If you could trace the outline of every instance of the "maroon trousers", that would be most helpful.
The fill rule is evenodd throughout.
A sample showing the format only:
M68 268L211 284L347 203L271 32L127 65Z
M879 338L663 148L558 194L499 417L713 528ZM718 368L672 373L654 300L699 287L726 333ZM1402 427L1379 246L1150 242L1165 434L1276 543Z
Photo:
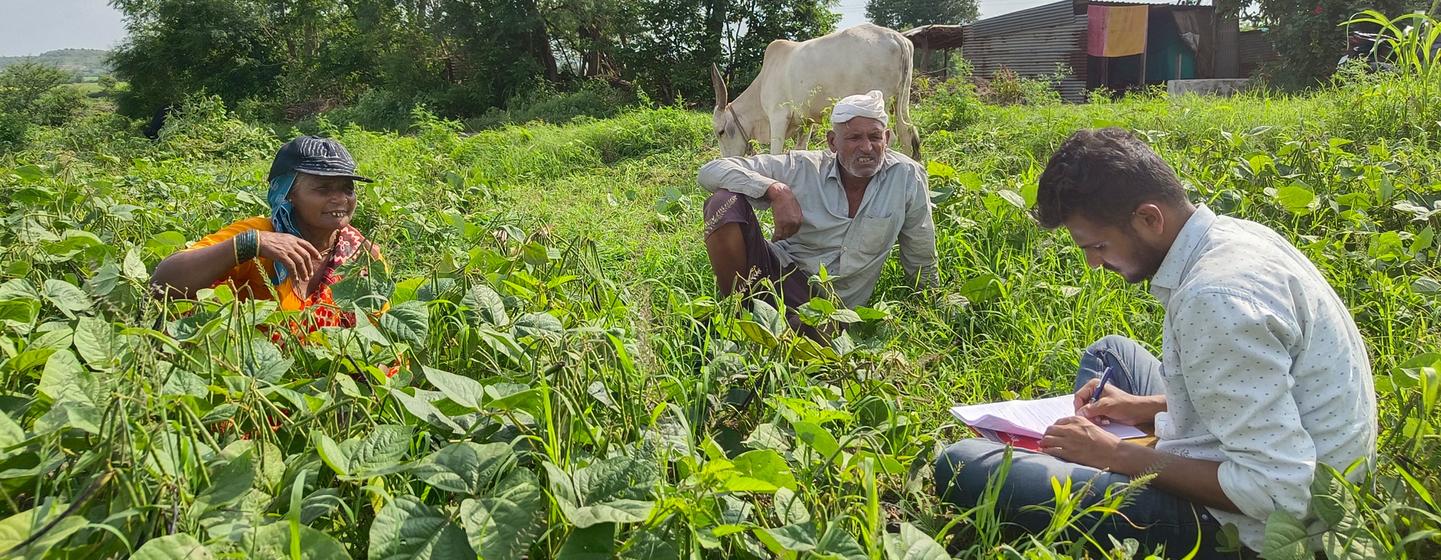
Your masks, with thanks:
M813 295L808 282L808 274L793 265L781 266L765 237L753 208L745 196L721 189L709 197L704 206L705 227L704 235L707 239L714 231L728 224L739 224L745 248L746 262L746 277L742 289L747 297L758 297L780 308L771 290L761 290L760 279L769 279L787 307L794 308L810 301Z

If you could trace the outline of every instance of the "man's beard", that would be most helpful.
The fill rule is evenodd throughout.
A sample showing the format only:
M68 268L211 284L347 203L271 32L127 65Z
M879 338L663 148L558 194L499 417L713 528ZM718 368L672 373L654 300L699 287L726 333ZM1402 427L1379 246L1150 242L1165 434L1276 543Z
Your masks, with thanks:
M1128 279L1133 283L1138 283L1144 280L1149 280L1154 276L1161 266L1165 258L1168 251L1158 247L1142 244L1141 247L1142 250L1139 256L1142 266L1142 277L1134 280Z
M1169 249L1150 245L1143 239L1131 224L1127 223L1122 227L1126 234L1134 240L1135 260L1138 266L1135 274L1125 274L1121 271L1108 265L1103 266L1107 269L1120 275L1129 283L1134 284L1149 280L1156 274L1163 262Z
M873 163L868 167L856 163L860 156L854 156L842 166L847 173L856 178L870 178L876 175L880 170L881 159L873 156Z

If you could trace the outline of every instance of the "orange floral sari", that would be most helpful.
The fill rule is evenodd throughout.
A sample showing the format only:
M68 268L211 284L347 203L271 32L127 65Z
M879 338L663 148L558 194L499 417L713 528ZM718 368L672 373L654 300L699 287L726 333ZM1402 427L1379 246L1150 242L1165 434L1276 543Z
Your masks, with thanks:
M351 327L356 325L354 314L340 309L335 303L330 287L342 279L337 269L352 259L367 256L383 262L379 249L353 227L347 226L339 231L334 249L317 272L321 277L316 289L302 298L293 273L276 286L271 279L275 277L274 263L270 259L259 257L237 265L215 282L212 286L233 285L237 298L277 300L281 311L307 311L300 324L308 331L330 326ZM237 221L197 241L191 248L200 248L220 243L251 229L266 232L274 231L270 218L258 216Z

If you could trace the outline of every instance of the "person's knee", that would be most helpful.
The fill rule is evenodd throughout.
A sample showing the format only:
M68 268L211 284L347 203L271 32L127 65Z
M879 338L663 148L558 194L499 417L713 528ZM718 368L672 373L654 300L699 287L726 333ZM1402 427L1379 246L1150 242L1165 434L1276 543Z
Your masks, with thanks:
M949 446L938 455L934 463L934 472L937 496L953 501L960 498L960 481L957 476L965 466L982 461L988 456L1003 449L998 444L980 439L972 438L959 441Z
M1132 353L1136 343L1127 337L1119 335L1108 335L1099 339L1086 348L1080 359L1080 366L1073 384L1073 390L1079 390L1090 381L1100 377L1106 368L1115 366L1124 368L1121 357Z
M727 190L722 189L715 192L709 196L703 206L703 215L706 220L711 220L716 218L718 214L724 212L727 207L739 203L734 200L742 196Z
M1094 354L1098 354L1102 352L1109 352L1114 354L1121 353L1122 350L1134 347L1137 343L1133 340L1127 337L1120 335L1108 335L1099 339L1093 343L1087 348L1087 352Z
M938 457L937 462L946 461L950 464L959 466L979 461L988 454L996 451L998 445L993 442L977 438L968 438L957 441L946 448Z

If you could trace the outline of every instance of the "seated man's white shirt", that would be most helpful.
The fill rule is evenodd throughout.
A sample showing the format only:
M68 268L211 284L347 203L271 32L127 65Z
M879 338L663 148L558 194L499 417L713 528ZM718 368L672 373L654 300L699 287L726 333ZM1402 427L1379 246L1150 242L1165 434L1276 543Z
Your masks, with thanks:
M909 278L933 287L938 281L935 235L924 167L903 155L888 150L879 171L871 180L854 219L849 217L849 207L834 154L827 151L793 151L786 154L722 158L709 162L700 169L698 182L711 193L723 189L750 197L757 208L767 206L762 199L771 183L778 181L790 186L802 210L804 221L795 235L770 243L782 266L793 264L806 273L815 274L823 265L834 280L835 291L848 308L867 305L893 246L900 244L900 261Z

